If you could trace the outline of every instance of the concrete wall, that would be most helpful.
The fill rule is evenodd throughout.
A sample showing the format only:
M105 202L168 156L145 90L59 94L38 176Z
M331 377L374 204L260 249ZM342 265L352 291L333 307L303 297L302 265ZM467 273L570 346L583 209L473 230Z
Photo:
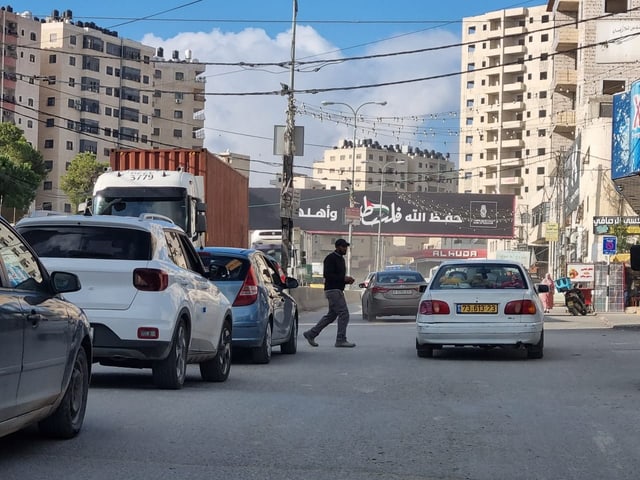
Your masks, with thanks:
M327 309L328 303L324 295L324 290L321 288L303 287L300 287L290 290L291 295L295 298L300 312ZM360 289L350 290L345 291L347 303L359 303L360 299Z

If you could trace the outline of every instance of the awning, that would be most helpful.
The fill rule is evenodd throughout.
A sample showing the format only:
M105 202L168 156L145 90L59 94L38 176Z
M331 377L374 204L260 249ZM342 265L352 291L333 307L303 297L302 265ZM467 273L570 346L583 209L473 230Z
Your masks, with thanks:
M611 262L618 263L629 263L630 261L630 253L620 253L613 255L610 259Z

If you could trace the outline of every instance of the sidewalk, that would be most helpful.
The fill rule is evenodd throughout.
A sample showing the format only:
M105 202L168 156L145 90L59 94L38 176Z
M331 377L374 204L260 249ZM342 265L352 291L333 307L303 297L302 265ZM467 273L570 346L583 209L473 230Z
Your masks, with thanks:
M564 306L556 305L545 318L545 328L559 329L568 328L636 328L640 329L640 307L627 308L626 312L597 312L581 316L575 316L570 314Z

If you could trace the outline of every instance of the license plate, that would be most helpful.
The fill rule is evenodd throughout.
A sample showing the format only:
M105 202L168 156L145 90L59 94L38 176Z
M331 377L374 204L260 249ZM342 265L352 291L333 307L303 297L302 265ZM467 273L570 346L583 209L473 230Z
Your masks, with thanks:
M475 303L471 304L457 304L456 309L458 314L494 314L498 312L498 304L492 303Z
M404 290L392 290L392 293L395 295L408 295L412 294L412 290L402 289Z

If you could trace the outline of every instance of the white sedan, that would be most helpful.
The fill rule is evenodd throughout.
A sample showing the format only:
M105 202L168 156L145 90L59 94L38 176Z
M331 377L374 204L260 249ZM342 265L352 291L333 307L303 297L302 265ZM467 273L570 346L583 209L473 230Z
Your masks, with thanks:
M422 295L416 320L417 327L416 348L419 357L432 357L434 350L449 346L516 347L526 347L528 358L542 358L544 343L544 308L537 294L548 292L548 285L535 285L525 268L520 264L510 260L472 260L450 261L442 263Z

